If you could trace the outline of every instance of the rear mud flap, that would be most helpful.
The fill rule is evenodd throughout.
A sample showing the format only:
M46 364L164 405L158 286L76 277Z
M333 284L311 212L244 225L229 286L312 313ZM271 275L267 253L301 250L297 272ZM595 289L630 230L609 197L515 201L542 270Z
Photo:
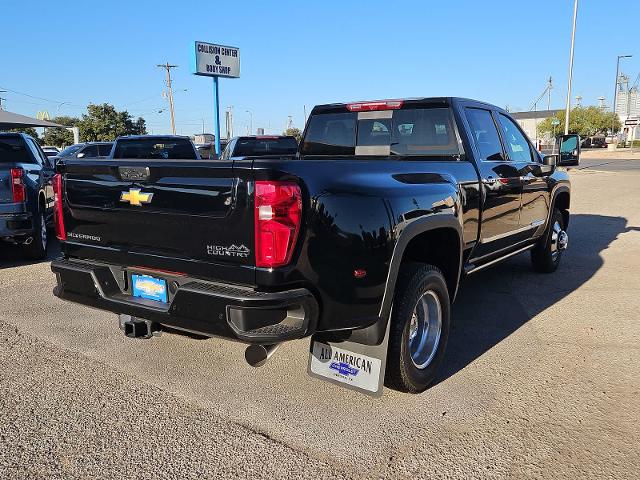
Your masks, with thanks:
M372 346L348 341L334 341L319 340L317 334L311 337L308 368L308 375L379 398L383 392L389 334L389 321L387 327L384 338L381 344Z

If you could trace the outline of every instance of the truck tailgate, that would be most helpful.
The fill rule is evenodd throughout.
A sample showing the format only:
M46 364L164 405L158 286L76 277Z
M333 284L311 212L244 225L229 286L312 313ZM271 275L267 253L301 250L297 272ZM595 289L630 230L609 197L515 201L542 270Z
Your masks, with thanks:
M71 160L59 168L64 177L64 215L67 238L63 249L69 256L99 260L122 265L156 268L226 281L249 284L255 280L253 248L254 239L253 214L248 193L248 183L251 173L250 165L246 168L234 168L233 162L198 160L83 160Z

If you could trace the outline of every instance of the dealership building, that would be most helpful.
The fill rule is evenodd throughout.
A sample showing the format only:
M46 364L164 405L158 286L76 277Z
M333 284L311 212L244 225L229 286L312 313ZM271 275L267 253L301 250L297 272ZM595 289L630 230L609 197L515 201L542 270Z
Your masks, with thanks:
M563 111L561 110L555 110L543 110L520 112L510 112L510 114L518 123L535 145L537 138L544 144L551 143L551 135L547 134L538 136L537 130L537 126L545 120L556 115L558 113Z

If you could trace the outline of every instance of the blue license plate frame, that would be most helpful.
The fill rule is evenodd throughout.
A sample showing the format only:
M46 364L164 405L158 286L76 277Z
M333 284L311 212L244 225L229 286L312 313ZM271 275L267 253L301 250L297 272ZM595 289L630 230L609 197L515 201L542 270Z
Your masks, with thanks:
M131 274L132 296L155 301L166 304L168 301L167 280L159 278L144 274L135 274Z

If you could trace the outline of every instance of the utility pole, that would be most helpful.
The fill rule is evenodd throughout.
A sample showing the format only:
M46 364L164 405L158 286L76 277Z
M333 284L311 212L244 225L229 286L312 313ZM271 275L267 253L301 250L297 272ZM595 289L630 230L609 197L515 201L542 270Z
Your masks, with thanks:
M2 102L7 99L0 97L0 110L3 110ZM7 92L3 90L0 90L0 94L5 93Z
M166 69L166 84L168 89L167 96L169 103L170 108L171 126L173 135L177 134L176 133L175 124L173 95L172 87L171 76L170 72L171 68L177 68L177 65L171 65L167 62L168 63L156 65L158 67Z
M547 85L538 98L534 101L529 109L531 111L537 111L537 105L539 101L543 99L544 96L548 94L548 101L547 110L550 110L550 105L551 89L553 88L552 81L552 77L549 77ZM536 148L538 145L539 140L538 137L538 121L536 116L535 121L535 126Z
M570 58L569 64L568 87L566 101L565 122L565 126L564 133L566 136L569 132L569 120L571 95L572 77L574 54L575 33L578 8L578 0L574 0L574 6L573 23L571 39Z

